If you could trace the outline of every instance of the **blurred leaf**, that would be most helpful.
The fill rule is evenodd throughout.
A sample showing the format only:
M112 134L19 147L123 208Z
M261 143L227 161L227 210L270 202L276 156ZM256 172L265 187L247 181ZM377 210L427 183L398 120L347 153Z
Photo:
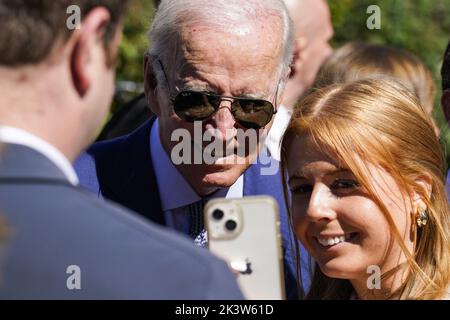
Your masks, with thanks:
M127 16L124 23L123 37L120 48L119 60L117 67L117 80L127 80L137 82L143 82L143 55L148 47L147 31L149 30L154 13L153 2L149 0L131 0Z

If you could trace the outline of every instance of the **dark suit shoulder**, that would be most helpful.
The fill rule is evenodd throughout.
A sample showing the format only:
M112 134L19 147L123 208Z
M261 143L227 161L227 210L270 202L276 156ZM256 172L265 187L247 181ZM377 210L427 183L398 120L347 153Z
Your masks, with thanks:
M80 180L80 185L91 192L120 204L156 223L164 225L165 221L160 204L160 197L150 153L150 135L153 119L146 123L129 135L110 140L97 143L90 147L76 162L74 166Z
M93 298L110 299L237 299L241 298L232 274L227 269L224 263L213 257L206 251L195 247L187 239L149 223L130 211L110 203L102 203L86 192L63 185L8 185L8 196L4 187L0 185L0 203L9 225L15 231L8 242L8 254L5 258L4 281L0 290L0 298L36 298L89 299ZM82 290L67 290L66 283L68 276L65 269L72 265L79 266L82 277Z
M146 135L149 135L150 129L149 125L145 124L132 133L127 135L116 138L95 143L91 146L74 162L74 166L80 181L81 186L92 192L96 193L103 188L111 187L113 190L115 186L122 185L124 181L129 177L129 171L133 169L130 166L135 158L144 157L149 153L148 149L149 145L146 146Z

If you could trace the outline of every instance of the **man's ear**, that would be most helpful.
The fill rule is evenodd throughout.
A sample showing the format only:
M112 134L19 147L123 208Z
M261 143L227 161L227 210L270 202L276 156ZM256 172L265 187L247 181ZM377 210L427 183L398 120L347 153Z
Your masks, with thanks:
M95 63L104 63L106 66L106 51L104 56L105 60L100 62L95 60L94 50L96 50L100 45L104 50L104 43L103 39L106 27L110 19L110 15L107 9L102 7L97 7L89 12L84 18L81 24L81 28L75 31L72 37L74 42L71 54L71 71L73 84L80 97L83 97L88 91L91 85L93 74L95 71Z
M294 43L293 58L291 65L291 71L289 75L289 78L294 78L297 74L301 74L301 70L305 59L304 58L304 52L308 44L308 42L306 38L305 37L301 37L296 39Z
M157 82L156 77L153 66L153 62L148 53L144 57L144 88L147 101L150 110L158 116L160 116L160 108L157 97Z
M448 89L443 92L441 99L442 106L446 120L449 125L450 121L450 89Z

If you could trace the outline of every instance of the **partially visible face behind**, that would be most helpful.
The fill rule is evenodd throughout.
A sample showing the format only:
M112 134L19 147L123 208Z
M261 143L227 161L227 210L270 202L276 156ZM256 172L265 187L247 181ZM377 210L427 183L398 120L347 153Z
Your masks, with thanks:
M213 29L209 26L197 26L183 29L180 56L172 66L165 66L172 74L168 76L170 89L172 97L182 90L207 91L225 96L256 97L270 101L274 104L276 92L281 45L280 37L281 21L276 17L269 17L265 24L237 26L226 32ZM212 164L182 164L177 167L198 194L207 194L215 190L219 187L227 187L232 185L256 157L258 151L263 144L263 140L259 140L259 145L244 157L234 155L220 158ZM179 118L175 113L167 95L167 84L164 84L165 92L159 92L159 111L155 110L158 115L162 143L169 155L178 141L171 141L171 136L175 129L182 128L187 129L191 134L191 138L194 139L194 125ZM229 149L237 149L236 129L247 130L238 125L231 114L229 101L222 101L221 106L218 111L202 123L203 131L215 132L215 136ZM268 131L271 126L270 122L260 133ZM150 106L155 102L149 101ZM271 24L270 18L275 25Z
M383 273L404 261L404 257L381 210L360 185L352 173L335 159L331 158L319 150L307 135L293 141L288 149L287 169L288 173L288 184L292 194L292 204L295 232L308 251L317 262L323 273L332 278L353 279L368 278L367 268L372 265L378 265ZM388 210L403 238L408 250L412 250L413 244L410 238L411 223L410 210L407 199L403 200L395 181L385 170L368 164L372 179L371 184ZM394 245L386 259L386 254L392 240Z
M312 85L321 66L324 62L332 53L332 49L329 42L332 38L334 33L332 25L330 12L326 2L322 0L305 1L305 4L311 6L309 10L312 14L312 18L301 16L301 8L299 8L299 15L298 19L300 36L307 38L307 45L303 53L304 65L301 76L307 88ZM307 19L304 26L301 19Z

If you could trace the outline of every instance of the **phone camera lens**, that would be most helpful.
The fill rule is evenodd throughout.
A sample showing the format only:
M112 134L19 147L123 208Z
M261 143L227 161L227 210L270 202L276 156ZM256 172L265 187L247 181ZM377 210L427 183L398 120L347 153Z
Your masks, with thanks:
M223 211L219 209L215 209L212 214L213 218L217 220L221 220L223 218L224 214L224 212Z
M228 220L227 222L226 220L225 227L228 231L232 231L236 229L237 225L237 223L236 222L232 220Z

